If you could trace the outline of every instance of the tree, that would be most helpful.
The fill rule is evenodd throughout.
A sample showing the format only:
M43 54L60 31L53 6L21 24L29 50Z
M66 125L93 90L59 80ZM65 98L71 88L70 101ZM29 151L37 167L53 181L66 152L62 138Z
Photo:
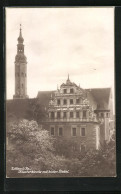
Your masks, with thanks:
M49 165L50 170L53 165L54 159L53 150L54 152L53 143L53 139L49 136L48 131L39 128L37 122L35 121L22 120L14 123L9 126L8 134L7 134L9 142L7 153L7 170L8 174L12 172L11 171L10 168L16 166L21 168L26 166L33 169L46 170Z
M111 142L105 142L101 148L99 149L101 150L95 150L87 152L85 156L81 161L81 166L79 174L82 176L88 176L105 177L112 176L112 177L116 175L116 154L115 139L115 135L114 133L110 141Z
M34 100L33 98L30 102L29 100L29 104L26 112L26 117L25 115L26 119L30 120L34 120L38 122L45 119L47 114L45 110L45 107L41 104L40 103L36 98Z

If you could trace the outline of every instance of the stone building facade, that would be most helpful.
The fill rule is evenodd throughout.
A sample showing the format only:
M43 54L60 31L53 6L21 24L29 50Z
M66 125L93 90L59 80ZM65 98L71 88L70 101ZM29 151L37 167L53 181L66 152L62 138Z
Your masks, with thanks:
M110 140L110 121L111 109L109 105L111 89L95 89L85 90L78 86L74 83L69 80L69 75L67 81L61 85L59 89L51 94L47 109L48 117L42 124L45 129L49 130L50 135L57 138L64 138L65 140L70 138L78 142L81 150L95 149L99 149L100 146L105 140L108 141ZM41 91L37 97L41 99Z
M20 27L20 33L18 39L17 50L17 54L15 58L15 95L12 97L15 99L23 99L28 98L27 91L27 59L25 55L24 54L24 46L23 44L24 40L22 36L21 24Z

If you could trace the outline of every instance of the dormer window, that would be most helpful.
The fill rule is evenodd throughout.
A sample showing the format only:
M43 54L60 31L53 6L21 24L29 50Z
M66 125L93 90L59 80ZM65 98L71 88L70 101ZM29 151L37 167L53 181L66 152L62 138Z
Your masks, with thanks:
M63 90L65 95L67 93L67 89L66 89Z
M86 110L83 110L83 118L86 118Z
M103 118L104 117L104 113L101 113L101 117Z
M63 114L63 118L66 118L67 117L67 113L65 111Z
M70 104L73 104L73 99L70 99Z
M57 105L60 105L60 99L57 100Z
M65 99L64 98L63 104L66 105L67 104L67 100Z
M57 119L60 119L60 112L57 112Z
M73 112L70 112L70 118L73 118Z
M74 91L72 87L70 90L70 93L74 93Z
M54 112L51 112L51 119L54 119Z
M106 113L106 117L109 118L110 114L111 113Z
M76 104L79 104L79 99L76 99Z
M76 118L79 118L79 111L77 111L76 114Z

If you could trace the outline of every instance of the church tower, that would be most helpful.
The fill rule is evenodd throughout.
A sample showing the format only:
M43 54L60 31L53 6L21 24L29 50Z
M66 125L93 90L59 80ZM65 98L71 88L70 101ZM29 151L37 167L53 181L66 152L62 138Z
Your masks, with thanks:
M15 95L12 97L15 99L23 99L28 98L27 93L27 59L25 55L24 54L24 46L23 44L24 40L22 36L22 32L21 25L20 23L20 31L18 39L17 50L17 54L15 58Z

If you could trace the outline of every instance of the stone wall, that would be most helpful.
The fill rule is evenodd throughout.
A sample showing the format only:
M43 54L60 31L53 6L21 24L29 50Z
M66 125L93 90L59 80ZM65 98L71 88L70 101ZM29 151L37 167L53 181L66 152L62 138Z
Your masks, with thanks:
M42 127L50 132L50 128L53 127L55 128L55 133L54 137L64 138L66 142L66 139L76 139L80 144L84 144L86 146L86 150L91 149L96 149L96 128L98 125L99 124L92 122L93 123L88 123L84 122L82 123L78 122L80 123L70 122L71 123L63 122L58 123L60 122L51 123L53 122L45 122L41 123ZM59 136L58 133L58 128L61 127L63 128L63 136ZM77 130L77 132L76 136L72 136L72 129L74 126ZM81 133L80 132L83 127L87 130L84 132L86 132L85 136L81 136Z

